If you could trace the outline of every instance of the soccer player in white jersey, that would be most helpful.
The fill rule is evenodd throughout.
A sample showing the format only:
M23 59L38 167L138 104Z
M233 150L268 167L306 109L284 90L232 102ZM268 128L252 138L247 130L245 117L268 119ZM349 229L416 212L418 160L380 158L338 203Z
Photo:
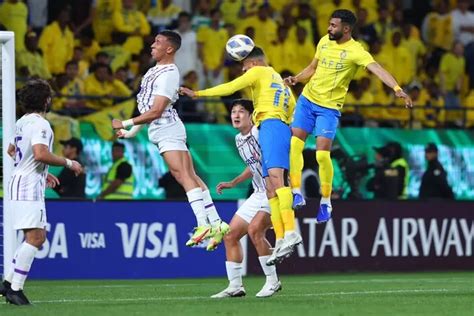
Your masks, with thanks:
M266 263L270 257L271 253L270 245L265 236L267 230L271 227L270 208L266 193L265 182L262 176L262 167L260 146L258 140L259 129L252 125L253 102L249 100L240 99L233 102L231 112L232 125L240 132L235 138L237 148L241 157L247 166L241 174L229 182L220 182L217 187L217 191L220 195L224 189L232 188L239 183L251 178L254 192L242 205L235 214L230 223L230 233L223 238L226 250L226 268L229 284L227 288L211 297L214 298L237 297L246 295L242 280L242 269L243 253L239 240L248 233L257 251L262 269L266 277L266 282L262 289L255 295L259 297L269 297L281 289L281 284L278 278L275 265L267 266Z
M9 201L12 212L14 230L23 230L25 239L15 252L10 271L6 274L5 279L0 286L0 295L5 296L7 302L17 305L30 305L29 301L23 292L23 287L34 258L38 250L44 243L46 236L45 228L47 221L44 197L46 185L53 187L59 184L59 180L48 172L48 165L65 166L72 170L77 176L82 172L82 166L76 161L60 157L52 153L52 147L54 135L49 122L43 117L49 110L51 103L51 88L46 81L39 79L29 80L18 93L18 102L23 108L26 114L16 122L15 136L8 148L8 153L14 160L14 168L5 197Z
M130 138L134 136L144 124L149 124L148 132L149 140L156 145L167 164L171 173L184 189L197 220L197 227L186 245L191 246L197 245L206 239L212 237L206 250L214 250L221 241L223 237L229 230L229 225L221 220L214 205L209 191L205 184L195 173L192 160L186 145L186 133L184 125L178 116L173 106L178 98L178 93L180 77L178 69L174 62L174 56L181 44L181 38L179 34L172 31L166 30L159 33L151 47L152 49L151 55L157 64L148 70L142 79L140 91L137 96L138 108L141 115L125 121L113 120L112 127L117 130L118 137Z

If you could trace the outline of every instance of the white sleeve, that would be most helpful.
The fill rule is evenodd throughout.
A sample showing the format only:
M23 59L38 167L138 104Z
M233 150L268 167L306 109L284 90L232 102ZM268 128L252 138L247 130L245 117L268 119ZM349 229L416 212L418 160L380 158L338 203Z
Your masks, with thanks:
M49 146L52 138L53 132L49 123L45 120L41 120L36 123L32 126L31 137L31 145L42 144Z
M157 78L153 84L152 96L164 96L171 100L173 100L179 88L179 71L170 71L165 73L164 73Z
M256 128L255 124L252 128L251 132L252 134L257 140L259 143L259 131L257 126Z

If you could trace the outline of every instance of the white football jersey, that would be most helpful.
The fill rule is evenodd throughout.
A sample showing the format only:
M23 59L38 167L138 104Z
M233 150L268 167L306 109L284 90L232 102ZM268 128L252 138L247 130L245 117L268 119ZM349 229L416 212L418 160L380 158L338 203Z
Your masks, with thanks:
M157 65L149 69L142 79L141 82L140 91L137 96L138 108L141 114L149 110L150 110L153 104L154 97L158 95L166 97L171 100L163 112L161 118L156 120L165 123L175 121L179 119L175 109L172 107L178 98L178 90L180 86L180 76L178 68L175 64L167 64L165 65Z
M15 136L13 142L16 150L14 158L14 169L10 181L8 190L11 200L34 201L40 201L44 200L46 181L48 170L48 165L35 160L33 153L33 146L37 144L42 144L48 146L49 151L52 151L52 146L54 139L54 135L49 122L40 115L36 113L32 113L23 115L16 123Z
M265 192L265 182L262 176L261 149L258 141L259 133L257 126L253 126L249 134L243 135L240 133L236 135L235 139L237 148L241 157L250 169L253 175L252 183L253 187L256 192Z

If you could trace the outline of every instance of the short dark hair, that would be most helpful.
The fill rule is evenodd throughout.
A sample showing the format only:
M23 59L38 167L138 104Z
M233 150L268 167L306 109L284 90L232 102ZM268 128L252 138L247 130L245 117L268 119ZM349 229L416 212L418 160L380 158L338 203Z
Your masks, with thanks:
M112 144L112 148L116 147L120 148L125 149L125 145L123 143L116 141Z
M341 19L341 22L347 24L352 28L354 27L357 21L357 19L353 12L349 10L345 9L339 9L337 10L336 10L332 13L331 18L337 18Z
M251 114L253 113L254 108L253 103L251 100L245 99L236 99L232 101L231 105L231 109L235 106L239 105L241 106Z
M191 19L191 14L185 11L181 11L178 16L178 19L184 17Z
M167 38L167 39L175 49L176 52L181 46L181 37L177 32L169 30L164 30L160 32L159 31L158 35L161 35Z
M249 54L244 60L246 59L255 58L260 58L265 57L265 55L263 49L257 46L255 46Z
M36 112L44 112L46 109L46 105L48 98L51 98L52 94L51 86L49 84L46 80L37 78L39 79L32 79L28 80L22 88L17 91L17 98L19 105L23 108L25 112L29 113Z

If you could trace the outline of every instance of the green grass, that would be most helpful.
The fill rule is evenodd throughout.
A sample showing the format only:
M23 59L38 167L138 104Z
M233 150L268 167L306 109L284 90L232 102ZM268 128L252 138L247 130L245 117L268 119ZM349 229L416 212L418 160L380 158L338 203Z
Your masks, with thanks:
M24 291L35 305L31 307L19 307L0 303L0 315L117 315L267 315L409 315L474 315L474 272L441 272L439 273L387 273L330 274L295 276L282 276L283 291L269 299L258 299L254 296L264 282L264 277L248 277L243 279L247 293L247 297L220 300L210 299L209 296L223 289L228 283L223 279L201 279L88 281L29 281Z

